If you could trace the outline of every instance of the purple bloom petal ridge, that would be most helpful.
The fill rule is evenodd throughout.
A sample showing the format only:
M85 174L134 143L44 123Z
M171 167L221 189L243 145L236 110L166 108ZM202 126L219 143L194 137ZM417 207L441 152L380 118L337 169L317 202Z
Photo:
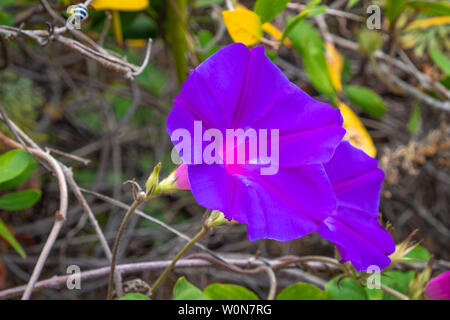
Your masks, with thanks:
M425 288L424 293L426 298L432 300L450 300L450 270L437 276L429 281Z
M335 244L342 258L341 262L351 261L355 268L359 271L366 271L369 266L374 265L382 269L390 264L389 255L395 251L395 244L390 234L382 228L378 220L379 213L378 209L381 189L384 174L382 170L377 167L377 161L362 151L352 146L347 141L343 141L338 147L332 159L325 165L325 169L331 182L332 187L337 199L337 210L321 224L317 231L321 236Z

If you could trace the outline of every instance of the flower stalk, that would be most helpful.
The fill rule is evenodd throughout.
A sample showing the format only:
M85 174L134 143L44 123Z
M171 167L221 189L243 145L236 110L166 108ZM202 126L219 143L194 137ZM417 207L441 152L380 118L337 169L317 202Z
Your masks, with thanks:
M188 242L177 254L156 281L152 287L152 293L151 291L152 297L158 289L173 269L177 261L196 243L209 233L211 229L207 222L211 211L210 209L206 210L206 211L202 220L202 228L199 233Z
M118 250L121 238L132 215L139 205L145 201L145 198L139 196L132 204L129 208L119 228L119 230L115 240L112 252L110 267L109 282L108 289L107 300L112 300L113 296L114 280L115 270L117 255Z
M113 298L115 271L118 250L120 243L120 241L128 224L131 217L139 205L146 201L150 200L154 194L154 190L155 190L159 182L159 175L161 167L161 163L158 163L155 167L147 180L146 185L146 191L137 192L135 186L134 179L132 182L132 186L134 201L129 208L124 217L120 226L113 246L110 267L109 282L108 287L107 300L112 300ZM120 281L116 281L118 282L116 286L120 285ZM117 292L122 288L116 288ZM137 189L140 189L139 185Z

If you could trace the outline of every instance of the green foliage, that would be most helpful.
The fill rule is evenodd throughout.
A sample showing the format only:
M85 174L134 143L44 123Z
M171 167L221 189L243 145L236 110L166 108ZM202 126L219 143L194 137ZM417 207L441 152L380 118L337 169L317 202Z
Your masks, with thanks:
M6 25L11 26L13 22L13 17L10 13L3 11L0 10L0 24L2 25Z
M238 285L228 284L222 284L216 283L210 285L204 289L203 293L211 300L259 300L256 294L249 290L243 287Z
M28 189L30 190L25 190L11 193L1 196L0 197L0 209L10 211L17 211L26 209L32 206L40 199L41 195L41 190Z
M385 276L381 276L381 283L397 291L406 295L408 294L408 288L410 283L413 279L415 275L415 271L402 272L400 271L385 271ZM383 291L383 300L397 300L397 298ZM376 288L372 290L377 290Z
M289 35L290 38L293 43L294 47L301 56L304 64L305 69L315 88L321 93L327 96L332 100L336 100L336 93L328 72L326 61L324 43L320 35L310 24L305 21L302 21L295 25Z
M31 156L26 152L22 150L18 149L16 150L12 150L5 153L0 156L0 184L11 180L17 177L24 172L29 164Z
M406 3L406 6L419 10L421 12L431 16L449 16L450 14L450 3L447 1L438 1L434 2L428 1L410 1Z
M194 6L198 8L214 5L222 5L224 1L225 0L196 0L198 1L194 1Z
M406 0L386 0L385 13L389 20L391 28L395 25L395 23L399 16L403 11Z
M283 33L281 38L281 42L283 42L286 37L290 34L296 25L297 25L305 19L308 18L314 17L322 14L327 10L327 6L324 5L316 7L314 6L308 7L308 6L300 13L294 18L290 20Z
M352 8L360 2L360 0L349 0L347 4L346 9L348 10Z
M375 117L379 118L383 116L387 111L385 102L376 92L368 88L360 86L352 85L347 85L349 86L344 86L343 90L347 96L354 104L358 106L364 111L370 114Z
M431 258L431 254L428 250L421 246L415 246L410 252L405 255L406 258L415 259L415 262L414 260L410 261L405 261L405 263L408 263L413 264L426 262Z
M26 254L24 250L21 246L20 244L15 238L1 219L0 220L0 237L4 238L15 250L22 258L26 258Z
M209 45L209 43L213 40L213 36L210 31L206 30L201 30L201 31L197 33L197 39L199 43L201 49L204 49L209 48L206 52L199 55L201 61L203 61L213 54L218 51L219 48L217 44Z
M180 277L176 283L174 288L173 297L174 300L257 300L259 299L255 293L239 285L214 283L208 286L202 291L188 281L187 281L185 277Z
M315 286L311 284L299 282L286 288L279 293L276 300L334 300L331 294L325 291L319 289Z
M432 48L430 51L430 55L433 61L437 66L443 70L446 75L450 75L450 59L443 53L442 53L440 49L436 48Z
M415 103L414 105L413 103L413 108L410 116L408 121L408 125L407 126L410 133L413 134L417 132L418 131L421 119L420 109L417 103Z
M36 169L37 167L37 161L27 153L26 153L29 158L28 163L28 164L24 170L14 178L9 180L2 183L0 183L0 190L10 189L15 188L21 185L27 181Z
M152 300L149 297L140 293L129 293L118 299L121 300Z
M17 187L27 181L30 176L36 168L36 161L25 151L19 149L15 150L12 150L0 155L0 190ZM41 195L40 190L25 190L11 193L0 196L0 209L10 211L22 210L30 207L38 201ZM0 237L4 238L22 257L25 257L25 252L12 234L11 234L2 220L0 220Z
M122 23L123 34L125 39L144 39L155 38L157 35L157 23L153 19L146 15L140 12L121 12L120 16Z
M264 23L272 20L273 19L280 13L284 10L286 6L289 2L289 0L257 0L254 6L254 11L260 18L261 19L261 23Z
M370 30L366 28L362 28L356 33L356 37L361 51L367 57L372 57L375 51L380 50L383 44L383 40L380 34L377 30Z
M325 287L326 291L336 300L368 300L368 296L365 289L361 287L357 281L351 278L346 278L339 282L338 286L338 277L335 277L328 282Z
M185 277L180 277L177 281L174 288L173 295L173 300L209 300L209 299L200 289L196 287L188 281L187 281Z

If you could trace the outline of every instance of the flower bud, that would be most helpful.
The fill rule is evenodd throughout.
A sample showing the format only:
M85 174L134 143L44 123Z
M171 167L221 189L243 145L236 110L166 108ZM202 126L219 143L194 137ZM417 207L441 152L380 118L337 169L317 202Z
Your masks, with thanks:
M187 166L184 164L182 164L175 169L175 170L171 172L169 176L160 182L158 186L154 193L171 193L180 190L190 190L190 186L188 178L187 170Z
M210 217L209 217L207 222L207 226L211 228L212 227L217 227L226 224L237 224L238 222L234 220L230 220L226 219L223 213L217 210L213 210L215 211L212 211Z
M146 187L146 196L147 198L153 194L159 183L159 175L161 168L161 162L159 162L155 167L147 180L145 185Z

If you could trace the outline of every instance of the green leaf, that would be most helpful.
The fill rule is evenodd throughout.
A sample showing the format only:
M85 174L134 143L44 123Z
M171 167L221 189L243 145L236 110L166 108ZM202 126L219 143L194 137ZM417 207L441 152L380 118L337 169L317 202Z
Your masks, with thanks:
M382 117L387 111L385 102L376 92L368 88L360 86L353 85L349 85L344 87L343 89L348 98L356 105L366 112L377 118Z
M224 1L225 0L198 0L193 2L193 6L196 8L199 8L207 6L216 5L222 5Z
M382 284L403 294L407 295L409 286L415 275L415 271L402 272L400 271L386 271L383 276L380 277L381 284ZM397 300L399 299L387 293L381 289L374 289L365 288L367 294L371 300Z
M209 300L209 299L200 289L196 287L188 281L187 281L185 277L180 277L177 281L174 288L173 296L173 300Z
M211 300L259 300L256 294L249 290L243 287L238 285L228 284L222 284L216 283L210 285L204 289L203 293Z
M201 48L204 49L208 47L210 42L213 40L213 36L210 31L206 30L202 30L197 34L197 38L199 42ZM216 52L219 48L217 44L212 44L214 45L210 46L206 53L200 54L200 58L202 62L203 61Z
M414 264L425 262L426 262L431 258L431 254L428 250L421 246L417 246L404 256L407 258L418 260L423 260L421 261L405 261L405 263Z
M22 258L26 258L26 254L24 250L20 244L11 233L7 227L1 219L0 220L0 237L4 238L15 250Z
M10 13L6 12L0 10L0 24L10 26L14 23L13 22L14 18L13 17Z
M311 284L299 282L286 288L279 293L276 300L334 300L330 293L324 291L319 289L315 286Z
M37 162L33 157L29 156L29 161L27 166L24 171L14 178L10 180L0 183L0 190L3 190L15 188L25 183L30 177L36 169L37 167Z
M413 106L413 108L410 116L408 121L408 125L407 126L410 133L412 134L416 133L419 127L421 119L420 109L417 104L416 102Z
M0 156L0 183L11 180L15 178L21 174L27 167L32 157L26 152L17 148L16 150L12 150L7 152Z
M391 25L392 26L402 12L404 8L405 2L405 0L386 0L385 13L389 20Z
M16 211L26 209L30 207L36 203L40 199L41 195L41 191L32 189L26 190L7 194L0 197L0 209L11 211Z
M415 271L402 272L400 271L385 271L386 276L381 276L381 283L386 286L391 288L404 294L408 294L408 288L410 283L413 279L415 275ZM397 298L383 291L383 300L397 300Z
M446 56L437 48L434 48L430 50L430 55L433 61L437 66L443 70L446 75L450 75L450 59Z
M349 0L347 4L346 9L348 10L355 6L359 1L360 3L360 0Z
M327 9L327 6L323 5L324 6L321 6L309 9L305 9L294 18L290 20L283 33L280 42L282 43L286 37L290 34L296 25L297 25L305 19L308 18L317 16L324 13Z
M368 296L364 288L359 285L357 281L351 278L346 278L339 282L339 286L337 285L338 277L335 277L328 282L325 287L326 291L336 300L368 300Z
M118 299L121 300L152 300L149 297L143 294L139 293L129 293Z
M257 0L254 6L254 10L253 11L260 17L261 21L261 23L264 23L270 21L274 18L280 13L284 10L289 0Z
M367 57L372 57L375 51L379 49L383 46L383 39L380 34L377 30L370 30L366 28L363 28L357 31L356 36L358 43L359 47L363 54Z
M295 49L301 55L305 69L314 87L321 93L328 96L331 100L335 101L337 99L335 90L330 78L326 62L324 43L319 33L306 21L302 21L294 26L289 35Z
M431 16L449 16L450 14L450 3L445 1L429 2L431 1L410 1L406 3L407 6L418 10L421 12Z

